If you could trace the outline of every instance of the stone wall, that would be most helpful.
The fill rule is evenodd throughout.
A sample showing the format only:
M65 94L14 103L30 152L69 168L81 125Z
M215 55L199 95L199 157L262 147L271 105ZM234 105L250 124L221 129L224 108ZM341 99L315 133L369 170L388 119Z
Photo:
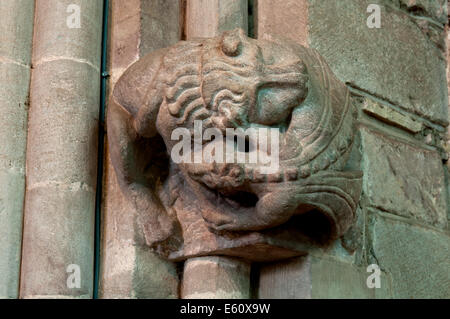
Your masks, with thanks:
M445 25L447 21L447 1L356 1L348 0L270 1L258 0L258 28L264 37L287 36L318 50L325 58L336 75L350 87L355 101L359 106L359 142L354 151L352 164L364 170L364 184L357 225L332 250L313 253L305 266L301 266L294 276L310 276L312 298L360 297L365 298L417 298L448 297L450 293L450 241L448 224L447 155L445 149L445 135L448 122L448 96L446 80L446 66ZM382 270L382 289L368 290L364 279L369 275L365 268L370 264L377 264ZM367 10L369 4L378 4L381 9L381 28L368 28L366 21L370 14ZM263 294L271 290L267 283L273 281L262 276ZM293 25L302 27L306 21L307 26L300 33L291 29ZM296 19L290 12L303 8ZM269 272L267 276L285 276L280 268L280 274ZM272 29L263 25L270 20ZM269 296L278 295L281 288ZM277 12L278 1L282 12Z

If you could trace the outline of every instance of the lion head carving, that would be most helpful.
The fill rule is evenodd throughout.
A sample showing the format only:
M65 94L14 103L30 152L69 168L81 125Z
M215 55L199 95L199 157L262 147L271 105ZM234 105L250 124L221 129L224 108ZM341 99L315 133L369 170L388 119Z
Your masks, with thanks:
M345 85L335 78L327 65L317 52L287 41L272 42L250 39L240 30L233 30L215 38L180 42L174 46L154 52L135 63L124 73L115 86L108 114L108 135L112 161L122 190L137 208L147 244L157 249L162 255L174 260L196 255L217 254L235 255L257 260L266 258L267 249L259 250L261 238L290 220L294 216L320 215L327 225L324 231L329 239L340 237L352 223L361 189L361 173L344 171L354 137L356 112ZM215 146L229 138L226 133L230 129L243 130L278 130L278 167L270 173L262 173L263 162L246 163L197 160L178 162L171 157L179 142L172 133L181 127L192 136L192 151L187 156L192 159L196 156L196 145L202 149ZM270 143L264 149L249 136L241 153L250 153L250 147L269 156L274 155L274 146ZM243 146L234 140L228 141L235 151ZM307 232L311 218L306 217L301 228ZM196 133L200 134L201 140L195 140Z

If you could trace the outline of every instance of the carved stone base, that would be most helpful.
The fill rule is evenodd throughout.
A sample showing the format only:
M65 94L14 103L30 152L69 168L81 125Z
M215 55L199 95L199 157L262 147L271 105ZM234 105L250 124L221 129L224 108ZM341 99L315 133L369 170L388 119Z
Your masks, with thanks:
M349 220L344 224L350 224L352 219L352 213L361 189L361 172L329 172L316 175L298 183L291 187L282 188L284 192L288 192L292 187L298 196L307 194L299 208L303 213L292 217L286 224L263 231L217 232L208 227L189 191L189 187L184 187L174 206L179 221L182 229L184 242L180 249L170 254L168 258L173 261L180 261L199 256L229 256L240 257L248 261L265 262L280 260L305 255L314 248L327 246L334 239L342 235L345 231L339 223L343 215ZM314 197L309 193L309 189L313 184L317 193Z
M291 240L289 242L284 240L278 236L271 235L255 232L251 232L236 238L231 238L225 235L221 236L213 233L203 234L202 244L193 243L186 246L182 249L169 255L169 259L176 262L182 261L190 258L202 256L228 256L239 257L249 261L258 262L266 262L280 260L298 256L302 256L307 254L308 250L313 245L303 242Z

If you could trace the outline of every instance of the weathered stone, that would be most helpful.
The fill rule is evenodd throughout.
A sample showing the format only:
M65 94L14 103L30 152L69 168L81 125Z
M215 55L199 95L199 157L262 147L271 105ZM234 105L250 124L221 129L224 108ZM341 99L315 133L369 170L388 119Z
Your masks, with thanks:
M122 194L117 183L115 173L108 159L106 170L104 194L105 198L103 205L102 225L101 273L100 286L100 298L178 298L178 276L175 264L165 261L149 250L141 238L141 230L137 225L137 214L135 209Z
M0 168L0 236L1 240L0 253L0 299L7 298L17 298L19 291L20 258L21 254L23 204L25 184L25 180L24 173L13 169L8 169Z
M308 46L308 2L305 0L257 0L257 9L256 34L258 38L262 39L287 38L305 46Z
M392 278L392 292L394 298L447 298L450 294L450 239L447 233L439 232L383 216L373 211L369 225L369 232L371 240L373 260L382 269L390 274Z
M362 267L357 267L351 264L332 259L322 258L318 259L313 257L311 259L311 280L312 290L311 295L313 299L358 299L391 298L391 289L389 277L382 273L380 277L380 288L369 288L367 285L367 279L370 274Z
M360 191L361 171L343 171L350 152L355 130L354 122L356 109L349 97L348 89L334 77L322 59L316 52L288 42L274 42L249 39L242 30L236 29L216 38L181 42L169 48L157 51L142 58L128 69L115 85L108 114L108 133L111 158L123 193L132 201L140 215L139 222L143 227L147 243L168 259L178 261L196 256L215 255L230 255L258 261L303 255L306 251L290 247L303 247L298 243L315 241L323 244L341 236L352 225ZM216 128L222 135L212 142L206 143L208 148L224 142L224 133L229 129L255 126L269 128L278 125L285 128L280 141L280 163L271 174L262 173L267 167L263 162L225 163L222 157L211 164L204 158L192 164L191 159L178 161L172 156L179 141L171 135L177 130L194 131L198 122L210 128ZM287 222L297 214L298 223L294 233L301 233L295 238L271 239L275 233L270 231ZM259 145L258 153L270 154ZM187 146L191 152L191 136ZM283 250L292 250L286 255Z
M0 2L0 11L1 15L0 22L0 61L5 60L15 63L22 64L26 66L30 65L34 15L34 0L4 0ZM22 89L27 86L19 88Z
M448 122L447 113L448 98L446 88L445 63L441 52L427 37L405 12L393 8L387 9L382 0L364 0L360 1L346 0L309 0L309 37L310 45L322 54L332 69L341 80L370 93L383 98L404 109L433 121L444 125ZM370 14L366 12L369 4L381 4L381 28L368 28L366 22Z
M363 191L371 206L438 227L445 228L447 224L446 192L442 162L438 152L416 146L412 144L395 140L384 135L363 127L361 132L363 159L363 168L365 172Z
M78 183L85 185L91 189L95 189L96 181L96 161L98 128L99 86L99 72L87 64L63 59L42 64L34 69L33 78L47 80L31 82L31 102L27 156L27 186L32 188L36 184L49 182Z
M235 29L236 28L240 28L247 32L248 24L248 0L191 0L187 2L186 13L186 35L187 39L213 37L217 36L223 32Z
M109 158L109 149L107 149L105 159L104 199L102 205L102 232L100 298L178 298L178 290L179 280L175 264L164 260L148 249L138 222L139 216L135 208L123 195L118 185L115 173ZM109 71L111 75L109 85L111 89L125 70L142 55L180 41L181 29L179 21L180 9L178 0L163 1L135 0L130 1L114 0L110 2L111 33L109 45Z
M450 25L447 25L446 29L446 33L447 63L447 86L449 97L450 95ZM448 126L447 129L447 133L445 138L444 147L447 153L447 157L450 159L450 126ZM450 170L450 160L448 162L447 160L447 169ZM449 102L448 108L449 110L449 115L450 113L450 100ZM448 196L450 196L450 184L449 187L449 191ZM449 220L450 218L450 209L449 211ZM450 6L450 1L449 3L449 8Z
M66 185L46 185L27 188L23 237L23 247L20 294L22 298L57 298L62 297L85 298L91 298L93 290L94 228L94 222L95 192L78 185L70 184ZM78 265L80 272L80 288L69 288L67 282L72 273L68 271L68 265Z
M362 110L366 113L372 116L392 125L397 126L406 130L413 133L418 133L422 131L423 127L423 123L413 119L409 116L401 113L386 105L381 104L374 101L368 98L366 98L362 107Z
M446 24L448 19L447 16L447 0L389 0L389 1L410 13L414 15L421 16L429 17L442 24Z
M269 1L259 0L257 11L257 31L259 38L286 37L303 44L312 43L327 59L340 78L366 97L370 95L382 104L363 104L361 143L353 146L353 153L363 152L348 162L344 169L358 169L362 155L362 166L369 176L365 179L365 198L360 204L358 223L339 241L326 248L308 249L310 262L285 261L263 266L260 287L264 296L299 298L303 297L328 298L385 298L430 289L421 283L417 285L403 273L402 246L408 242L401 238L409 225L394 235L378 238L374 229L381 227L373 219L367 232L366 205L404 217L379 212L379 216L386 216L420 225L439 237L449 235L437 230L446 228L446 195L440 155L432 146L425 145L416 139L421 131L430 136L429 145L439 145L438 134L424 127L444 128L430 124L428 119L443 126L448 120L444 110L447 106L444 93L442 48L440 34L429 30L440 29L442 1L412 0L328 0ZM135 93L129 100L121 93L113 97L129 115L124 122L132 128L131 139L142 132L137 142L146 152L139 153L137 148L123 148L125 170L116 169L123 193L119 190L112 167L107 168L107 181L104 220L104 297L176 297L177 278L173 263L163 261L146 246L161 248L160 253L176 261L187 259L182 293L190 297L226 297L230 294L216 293L218 287L226 286L235 295L248 291L248 287L230 284L228 271L224 282L220 281L225 257L212 263L210 257L194 258L199 255L220 254L234 254L253 261L256 256L281 258L275 238L262 236L235 237L232 231L219 229L224 220L220 208L224 201L216 200L213 206L204 205L205 199L188 183L203 183L233 203L231 210L239 211L244 200L254 202L247 193L234 193L235 185L213 183L223 177L233 177L228 167L205 178L204 171L191 179L176 165L167 165L169 159L160 154L170 153L169 132L182 122L172 126L166 122L167 115L153 109L138 120L145 111L141 106L160 102L160 85L147 94L159 64L153 61L148 68L149 72L124 85ZM112 69L111 89L124 70L144 54L173 43L162 44L163 39L175 40L179 23L169 23L163 19L175 20L179 2L139 1L139 9L133 6L129 17L120 19L121 46L112 46L118 62ZM240 1L193 1L187 1L186 37L216 36L225 20L230 22L228 29L240 24L246 16L246 9L236 9ZM247 170L244 177L261 183L284 183L283 177L294 180L308 176L311 169L321 169L313 166L308 169L266 177ZM382 264L382 289L367 288L367 253L371 262ZM382 29L369 29L366 25L368 3L382 4ZM180 70L174 67L177 54L158 51L155 60L164 59L163 74L171 75ZM246 47L234 39L228 39L222 55L232 56L247 53ZM175 101L193 83L184 77L174 78L182 86L171 91ZM186 103L173 104L170 113L181 110L188 115L189 96ZM296 245L294 237L284 232L285 249ZM277 116L276 110L261 108L261 112L268 120ZM119 129L120 143L127 143L126 130ZM209 87L202 84L201 97L208 99ZM197 65L193 56L189 56L183 66ZM430 276L445 272L439 266L430 270ZM229 90L238 87L228 72ZM165 17L157 16L163 6L169 11ZM235 214L231 219L236 224L244 214ZM204 54L199 65L204 66L210 57ZM395 282L400 278L411 282L406 286ZM391 278L400 292L393 294ZM383 123L371 120L366 114L380 118ZM222 4L234 4L234 8L221 9ZM188 51L181 47L175 49L188 56ZM115 128L109 126L108 135L115 134ZM154 212L157 218L148 218L148 212ZM221 83L218 76L210 86ZM411 241L418 247L420 240L415 238ZM241 120L235 113L229 112L234 119ZM413 248L407 247L406 260ZM252 234L261 235L265 231L258 230ZM193 113L199 105L190 105ZM435 250L443 251L441 242ZM148 236L143 239L141 227ZM191 69L196 75L200 67ZM230 12L231 18L221 19ZM214 72L208 69L202 76ZM138 154L136 162L129 160ZM435 279L423 279L433 284ZM413 121L424 116L427 120ZM421 19L414 15L432 18ZM154 120L155 125L145 126ZM439 263L436 255L431 258Z
M181 298L186 299L246 299L250 298L250 264L242 260L228 257L199 257L190 259L185 262L183 278L181 289Z
M33 71L31 85L31 105L30 109L27 154L27 187L25 206L20 297L25 298L91 298L93 291L94 224L99 103L100 99L100 74L99 70L103 7L102 2L86 0L68 1L62 0L36 2L35 27L35 46L33 52ZM68 28L67 19L70 14L67 10L70 4L81 5L81 28ZM67 268L70 264L79 266L81 277L81 288L69 288Z
M311 299L311 280L310 257L301 257L299 258L291 259L275 263L267 264L263 264L260 269L260 275L258 290L258 299Z
M33 27L34 1L28 0L6 0L0 2L0 132L0 236L1 240L0 251L0 298L18 298L19 288L20 260L21 253L23 208L25 188L25 156L27 129L27 121L32 39Z
M99 71L100 66L101 56L102 17L103 7L103 1L77 0L41 0L36 7L35 23L40 29L36 29L33 50L33 66L50 61L62 59L70 59L89 64ZM73 12L67 11L70 4L74 4L80 6L81 28L70 28L67 23L68 19Z
M152 0L148 1L141 1L141 19L140 40L140 56L143 56L153 51L173 44L177 42L181 39L181 28L180 17L181 15L180 0Z
M0 106L2 113L0 120L0 168L12 168L24 172L25 164L25 154L27 130L28 98L30 74L30 69L26 67L12 63L3 63L0 58L0 92Z
M115 83L118 78L130 64L138 60L139 56L139 45L141 38L139 30L141 26L140 21L140 4L141 0L130 0L126 1L116 0L110 0L110 33L108 57L108 69L111 76L109 82L111 86Z
M380 288L369 288L367 285L367 277L373 273L367 272L365 266L358 267L354 264L328 256L313 256L299 258L261 266L258 293L258 297L263 299L267 298L272 299L339 299L343 298L356 299L379 299L392 298L391 285L390 276L382 271L380 275Z

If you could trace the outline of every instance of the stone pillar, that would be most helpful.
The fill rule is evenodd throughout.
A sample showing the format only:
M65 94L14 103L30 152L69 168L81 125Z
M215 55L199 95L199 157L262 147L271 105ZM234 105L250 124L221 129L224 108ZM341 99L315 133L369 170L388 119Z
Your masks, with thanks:
M22 268L20 294L22 298L91 298L93 293L94 225L98 123L100 92L100 70L103 1L79 0L38 0L36 4L31 91L27 153L27 181L25 206ZM76 24L78 8L80 15L79 29Z
M241 299L250 298L250 264L239 259L228 257L201 257L189 259L185 262L181 292L181 298L187 299L200 298L214 299L227 298L234 298ZM213 37L220 34L225 31L237 28L243 28L247 33L248 27L248 0L191 0L187 2L186 13L186 38L189 39L201 37Z
M237 28L241 28L248 32L248 0L187 0L186 15L186 35L187 39L213 37L218 35L225 31Z
M186 299L246 299L250 298L250 264L240 259L228 257L199 257L190 259L185 262L184 269L183 280L181 290L181 298Z
M0 236L1 240L0 251L0 298L18 298L22 232L23 206L25 187L25 159L30 72L34 8L34 0L5 0L0 2L0 140Z
M108 149L106 149L104 191L104 200L102 206L102 238L101 261L100 298L177 298L179 280L175 264L163 260L148 249L136 222L138 213L121 191L118 185L115 172L110 160ZM110 5L110 39L109 43L108 68L110 74L109 91L111 92L116 82L128 67L146 54L158 49L172 45L181 39L181 11L180 0L111 0Z

